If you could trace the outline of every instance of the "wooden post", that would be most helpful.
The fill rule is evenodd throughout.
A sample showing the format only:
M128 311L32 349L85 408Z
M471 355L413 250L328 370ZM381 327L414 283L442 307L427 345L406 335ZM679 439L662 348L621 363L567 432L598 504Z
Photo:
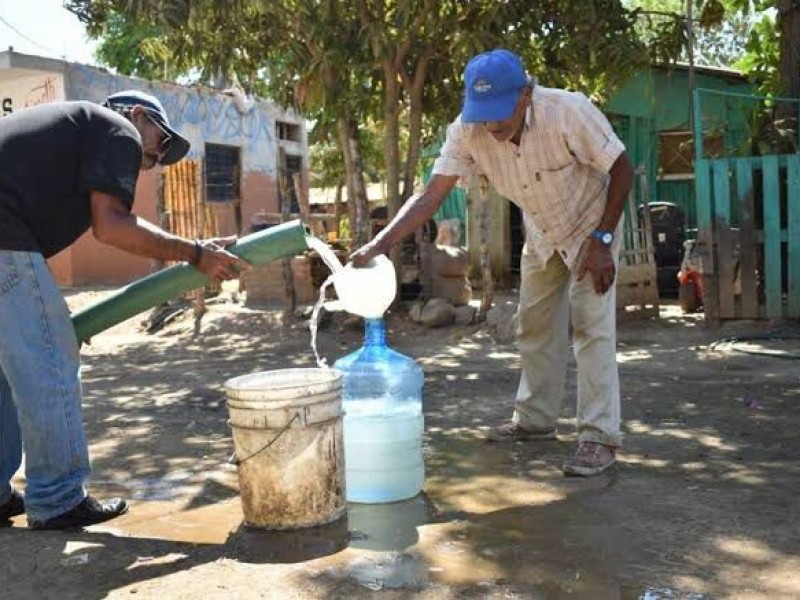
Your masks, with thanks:
M641 203L643 207L643 215L644 237L643 241L645 256L643 262L655 264L655 254L654 243L652 235L652 227L651 216L649 206L649 190L646 170L640 167L639 172L641 191ZM638 207L634 207L636 208L638 212Z
M756 227L755 202L753 184L753 164L749 158L739 158L734 160L736 165L736 200L740 206L740 238L739 273L741 288L741 317L747 319L759 319L759 308L757 278L757 260L755 231Z
M309 217L310 211L310 201L306 189L302 184L302 179L300 173L294 173L292 177L294 189L298 200L300 217L301 221L307 225L310 225L310 221Z
M281 222L284 223L290 220L291 216L290 196L288 182L286 157L285 150L279 146L278 177L278 193L281 212ZM296 296L294 286L294 281L292 267L292 257L284 257L282 261L284 288L284 312L290 319L294 312L296 305Z
M192 174L195 202L196 228L194 232L197 238L203 238L205 225L205 202L203 168L203 162L192 164L187 161L186 166L188 171ZM197 290L194 302L194 333L198 335L200 328L200 322L206 310L205 301L205 285Z
M490 257L488 244L489 238L489 212L488 208L489 194L489 183L488 178L484 175L479 175L479 194L480 208L478 212L479 224L480 262L482 278L482 294L480 307L478 313L478 319L481 320L485 319L486 315L492 304L493 294L493 286Z
M338 241L341 237L341 225L340 223L343 211L342 208L342 193L344 184L340 182L337 186L334 201L335 227L335 234Z
M658 277L657 266L655 260L655 247L653 239L652 223L649 205L649 189L646 169L640 166L638 173L640 179L641 201L643 208L643 222L639 226L643 228L641 264L650 266L647 270L651 274L651 278L641 284L643 301L642 310L646 310L646 304L652 303L652 309L646 312L652 312L655 316L659 316L660 306L660 298L657 285ZM633 213L636 223L638 220L638 206L634 202Z
M164 231L169 231L169 219L166 200L165 196L166 192L166 181L169 171L169 167L162 167L157 175L157 212L160 226ZM156 258L153 262L156 270L162 270L165 266L165 261Z

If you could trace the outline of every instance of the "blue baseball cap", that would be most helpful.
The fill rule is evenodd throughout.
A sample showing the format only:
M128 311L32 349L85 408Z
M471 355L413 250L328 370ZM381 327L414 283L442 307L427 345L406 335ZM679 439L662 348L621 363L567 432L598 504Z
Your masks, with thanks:
M126 90L109 95L102 105L112 109L131 108L138 105L142 107L153 120L171 136L167 149L160 162L163 165L171 165L182 159L188 152L190 148L190 142L171 127L167 114L160 101L156 97L138 90Z
M518 101L520 92L528 80L521 59L515 53L502 49L497 49L477 55L470 60L464 71L465 89L465 97L461 115L462 122L484 122L505 120L511 116Z

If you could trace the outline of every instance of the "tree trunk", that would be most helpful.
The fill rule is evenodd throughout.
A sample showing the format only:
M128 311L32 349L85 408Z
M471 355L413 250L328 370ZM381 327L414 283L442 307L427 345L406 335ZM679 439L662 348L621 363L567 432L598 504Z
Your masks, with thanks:
M278 190L281 213L281 223L290 221L291 198L289 188L285 150L280 146L279 151L278 180ZM294 283L292 264L292 257L286 257L282 259L282 268L284 288L283 292L284 306L284 316L287 321L293 318L296 305L296 297Z
M403 204L399 194L400 166L399 135L400 85L397 78L397 73L391 60L387 59L383 63L385 88L384 105L385 152L386 166L386 197L388 218L391 222ZM400 257L401 243L391 249L390 256L398 273L400 273Z
M795 0L778 0L775 4L778 11L778 25L780 30L779 51L779 71L782 90L781 95L792 98L800 97L800 9ZM797 150L798 112L797 102L777 102L776 111L776 124L780 130L789 130L793 133L785 137L781 145L783 152L793 152Z
M794 98L800 96L800 9L795 0L777 0L776 5L779 15L780 39L780 52L779 67L783 89L782 95Z
M411 196L414 190L416 170L420 154L423 112L422 103L428 60L427 56L423 56L416 65L415 76L408 90L409 94L409 143L406 160L401 200L403 202Z
M480 262L482 278L482 291L480 307L478 313L478 320L484 320L489 309L491 308L493 299L493 284L489 248L489 235L490 223L488 202L489 204L489 185L488 178L484 175L479 176L479 199L480 207L478 213L478 222L480 249Z
M362 246L368 242L370 238L370 220L369 203L366 188L364 174L364 165L361 150L360 138L358 132L358 128L355 122L350 122L350 149L353 165L353 172L356 194L356 216L357 220L355 240L358 247Z
M344 180L337 182L334 203L335 227L335 234L337 241L341 236L340 220L342 213L342 191L345 184Z
M350 219L350 229L353 249L360 247L368 241L369 221L368 199L366 193L360 144L357 125L351 120L343 117L338 120L337 126L340 144L344 157L348 195L348 212Z

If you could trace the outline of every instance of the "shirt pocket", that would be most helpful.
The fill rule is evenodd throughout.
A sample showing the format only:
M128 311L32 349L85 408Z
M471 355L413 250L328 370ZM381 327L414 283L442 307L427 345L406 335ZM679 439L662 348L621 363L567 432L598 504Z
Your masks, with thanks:
M534 193L538 196L545 200L549 199L568 200L573 196L575 192L578 174L574 162L569 162L561 165L554 166L550 165L543 165L535 167L534 176Z
M15 286L19 279L16 265L11 252L0 251L0 296L2 296L9 291Z

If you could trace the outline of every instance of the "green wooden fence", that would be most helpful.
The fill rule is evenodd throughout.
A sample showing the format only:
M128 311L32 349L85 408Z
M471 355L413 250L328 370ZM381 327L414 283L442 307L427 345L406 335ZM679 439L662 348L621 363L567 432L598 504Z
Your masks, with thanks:
M707 320L752 318L759 319L800 318L800 154L789 154L708 159L703 156L703 149L695 148L695 180L696 184L698 241L703 263L704 304ZM702 124L701 93L723 93L709 90L695 90L695 139L699 139Z

